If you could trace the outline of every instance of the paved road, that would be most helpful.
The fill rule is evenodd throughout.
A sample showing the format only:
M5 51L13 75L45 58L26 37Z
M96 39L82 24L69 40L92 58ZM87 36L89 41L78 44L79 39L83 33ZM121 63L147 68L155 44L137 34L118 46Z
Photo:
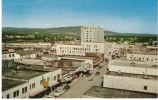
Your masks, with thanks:
M103 75L107 72L107 64L105 64L101 69L95 68L93 71L93 72L90 77L81 77L74 80L70 85L71 85L71 89L69 90L59 97L57 98L81 98L82 95L89 89L94 85L101 86L101 83ZM100 75L96 76L95 74L98 70L100 73ZM89 79L93 79L92 81L88 81Z

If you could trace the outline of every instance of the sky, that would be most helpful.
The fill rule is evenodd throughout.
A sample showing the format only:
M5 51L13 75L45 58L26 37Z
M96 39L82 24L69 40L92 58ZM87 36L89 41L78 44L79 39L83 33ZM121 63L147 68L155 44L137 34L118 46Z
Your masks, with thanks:
M2 27L17 27L21 28L25 27L30 28L48 28L55 27L76 26L88 26L90 25L99 26L107 30L123 33L157 33L157 0L2 0Z

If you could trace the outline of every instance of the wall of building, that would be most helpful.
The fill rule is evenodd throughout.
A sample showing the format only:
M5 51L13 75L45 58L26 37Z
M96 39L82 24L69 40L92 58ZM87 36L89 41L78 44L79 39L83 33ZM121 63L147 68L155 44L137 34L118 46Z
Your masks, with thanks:
M131 58L131 54L129 52L127 55L127 60L131 60L132 59L138 61L143 61L148 63L146 64L157 65L158 61L157 59L157 55L155 54L156 55L142 54L133 54Z
M16 59L16 53L5 53L3 54L2 52L2 59L5 60L9 60Z
M35 83L35 88L31 88L29 92L31 97L32 96L33 96L41 92L42 91L43 91L47 88L44 88L41 82L44 78L46 80L50 83L49 84L50 87L58 83L57 80L58 78L57 77L58 73L60 76L59 80L60 79L62 78L62 74L61 69L57 69L59 70L56 70L52 72L47 73L37 77L30 80L29 81L29 85L31 85ZM56 79L53 78L56 76Z
M2 95L3 98L6 99L8 94L9 94L9 98L25 98L29 97L29 93L28 90L29 92L29 87L28 83L24 83L24 84L18 86L10 89L6 91L3 92ZM13 97L15 91L18 91L19 89L19 95L15 97ZM24 88L27 87L27 92L23 94L22 92L22 88Z
M13 92L19 90L19 96L15 97L16 98L25 98L31 96L33 96L45 90L46 90L41 83L41 81L43 78L49 82L49 86L52 86L57 84L58 75L60 75L59 79L63 78L62 77L62 74L61 69L60 69L50 72L47 73L36 77L29 80L28 81L28 82L22 85L20 85L16 87L10 89L2 93L3 98L6 98L6 95L9 94L10 94L10 98L14 98L13 96ZM27 87L27 92L24 94L22 94L22 88L25 88L23 87ZM54 78L55 77L57 78Z
M99 42L104 41L104 29L99 27L90 26L88 27L81 27L81 40L82 42L87 41L87 42L90 41L95 41Z
M158 89L157 84L158 81L157 80L147 79L143 79L128 77L115 76L111 75L104 75L104 78L103 87L113 88L120 89L128 90L137 91L143 92L154 93L158 93L157 90ZM144 89L144 86L147 86L147 90Z
M128 65L127 66L113 65L109 65L111 64L108 65L109 71L113 71L117 72L120 71L126 73L142 74L150 75L154 75L158 76L157 69L155 68L145 68L144 66L142 67L135 67L137 66L133 67Z
M61 44L57 45L56 49L57 51L57 55L71 55L84 56L85 54L84 49L83 51L84 48L80 45L59 45Z

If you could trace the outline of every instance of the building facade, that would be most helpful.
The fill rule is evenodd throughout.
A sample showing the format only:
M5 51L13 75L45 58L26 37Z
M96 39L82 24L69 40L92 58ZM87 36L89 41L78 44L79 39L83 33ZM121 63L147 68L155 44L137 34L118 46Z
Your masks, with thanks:
M32 97L38 94L43 91L47 90L48 89L46 88L51 87L57 84L58 84L58 79L62 79L62 74L61 69L53 69L55 70L50 69L46 71L44 71L45 69L42 70L28 69L18 71L17 75L12 75L11 73L9 74L13 76L9 76L8 72L6 70L10 70L9 68L5 69L5 71L6 72L2 73L2 90L2 98L25 98ZM44 80L46 80L48 82L48 87L45 88L42 82ZM29 72L29 75L24 75L27 74L28 74Z
M153 66L149 64L143 63L145 62L141 62L135 61L135 62L127 60L113 60L108 64L109 70L104 76L103 79L104 77L103 83L103 87L107 87L110 88L126 90L135 91L151 93L158 93L157 89L158 89L157 85L158 79L157 81L158 76L157 71L157 66Z
M99 42L103 42L104 40L104 29L99 27L90 26L88 27L81 27L81 41L84 42L92 42L90 41L97 42L95 41Z

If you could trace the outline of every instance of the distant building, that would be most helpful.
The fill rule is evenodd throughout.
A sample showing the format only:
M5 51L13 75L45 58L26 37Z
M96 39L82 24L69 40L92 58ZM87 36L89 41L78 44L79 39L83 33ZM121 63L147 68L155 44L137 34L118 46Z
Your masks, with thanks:
M16 53L15 52L5 51L6 52L2 52L2 59L5 60L11 60L16 59Z
M51 43L2 43L2 47L16 48L51 48Z
M146 48L141 50L137 50L130 53L127 53L127 60L129 60L140 61L145 62L151 65L157 65L158 64L157 55L157 47L148 47Z
M37 52L38 51L32 50L18 50L14 51L16 52L16 56L17 56L21 59L25 59L23 58L28 59L28 58L32 59L36 58Z
M90 26L88 27L81 27L81 42L103 42L104 40L104 29L99 27Z

